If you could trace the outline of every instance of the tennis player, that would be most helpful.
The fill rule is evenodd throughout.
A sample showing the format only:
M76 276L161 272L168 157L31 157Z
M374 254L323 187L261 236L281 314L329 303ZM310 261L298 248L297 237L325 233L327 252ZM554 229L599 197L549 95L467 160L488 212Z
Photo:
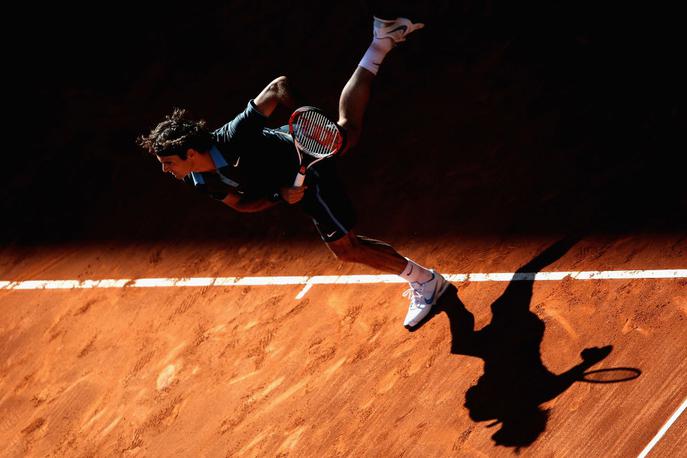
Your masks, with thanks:
M323 240L338 259L347 262L361 263L385 273L400 275L411 287L403 294L411 300L403 325L410 328L420 323L449 285L439 273L402 256L387 243L355 234L356 217L350 200L337 176L335 160L322 160L308 170L304 187L292 187L300 165L287 126L277 129L265 128L266 120L280 104L290 109L295 108L286 77L280 76L270 83L231 121L214 131L208 129L205 122L189 119L184 110L176 109L145 136L138 139L140 145L157 158L166 172L240 212L256 212L268 209L282 202L298 206L312 218ZM345 153L357 144L361 134L364 114L369 100L372 84L387 53L414 31L424 27L405 18L385 20L374 17L373 22L373 40L341 93L338 124L346 131Z

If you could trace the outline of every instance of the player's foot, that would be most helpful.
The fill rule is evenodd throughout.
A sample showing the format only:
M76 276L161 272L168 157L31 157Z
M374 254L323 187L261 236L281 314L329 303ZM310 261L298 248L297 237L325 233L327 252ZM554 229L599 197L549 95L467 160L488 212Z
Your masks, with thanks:
M390 38L393 42L395 44L405 41L407 35L414 31L424 27L424 23L412 23L408 18L398 18L390 20L381 19L377 17L373 17L373 31L374 39Z
M415 326L427 316L433 306L449 285L442 275L431 269L433 275L431 279L423 283L411 283L411 288L406 291L403 295L410 298L410 305L404 321L404 326L409 328Z

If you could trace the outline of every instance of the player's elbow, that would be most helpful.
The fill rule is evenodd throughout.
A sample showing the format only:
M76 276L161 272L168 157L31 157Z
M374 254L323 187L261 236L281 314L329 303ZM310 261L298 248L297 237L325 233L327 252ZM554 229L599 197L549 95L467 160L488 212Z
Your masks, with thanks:
M241 201L240 196L234 194L230 192L227 195L222 201L225 205L233 209L234 210L241 212L242 210Z
M271 82L269 90L278 101L280 103L288 108L293 108L293 103L291 95L289 79L285 76L280 76Z
M277 98L283 93L288 91L288 80L286 76L280 76L269 83L265 91L269 96Z
M278 91L284 91L288 90L288 84L289 82L287 77L283 75L282 75L273 80L271 84L272 88L273 88Z

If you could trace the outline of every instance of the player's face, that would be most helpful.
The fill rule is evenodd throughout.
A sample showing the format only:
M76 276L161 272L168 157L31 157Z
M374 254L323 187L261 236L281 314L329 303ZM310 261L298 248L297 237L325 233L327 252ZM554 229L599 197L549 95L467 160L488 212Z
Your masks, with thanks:
M177 179L181 180L192 171L192 162L188 158L185 160L181 159L178 155L174 155L170 156L156 156L158 160L162 165L162 171L173 175Z

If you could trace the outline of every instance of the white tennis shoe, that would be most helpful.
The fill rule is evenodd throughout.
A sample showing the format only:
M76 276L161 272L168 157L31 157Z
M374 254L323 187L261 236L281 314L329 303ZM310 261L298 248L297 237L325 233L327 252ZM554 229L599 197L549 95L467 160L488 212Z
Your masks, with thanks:
M405 41L407 35L424 27L424 23L412 23L408 18L398 18L391 20L385 20L377 17L373 17L373 34L375 39L389 38L396 44Z
M402 295L410 298L410 305L404 321L404 326L408 328L415 326L426 317L439 298L445 291L449 285L442 275L434 270L430 270L434 276L429 281L422 283L411 282L411 287Z

